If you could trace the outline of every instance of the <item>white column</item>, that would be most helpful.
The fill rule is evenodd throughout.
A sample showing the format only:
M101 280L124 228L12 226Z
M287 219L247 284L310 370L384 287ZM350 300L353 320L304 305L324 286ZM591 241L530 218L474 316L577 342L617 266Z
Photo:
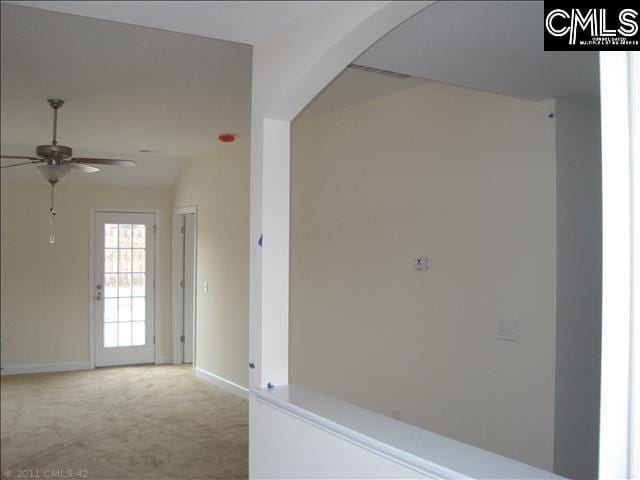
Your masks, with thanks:
M289 286L290 180L290 122L281 120L265 119L263 125L264 141L263 145L262 216L264 238L262 248L262 282L261 369L262 375L261 384L283 385L288 383L288 336Z

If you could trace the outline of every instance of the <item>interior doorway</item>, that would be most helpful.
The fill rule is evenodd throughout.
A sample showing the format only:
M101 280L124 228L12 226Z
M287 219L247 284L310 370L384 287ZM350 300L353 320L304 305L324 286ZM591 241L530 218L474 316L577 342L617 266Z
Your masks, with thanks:
M195 207L185 207L174 211L174 240L173 265L174 315L173 329L174 335L174 363L195 364L196 309L196 233L197 215Z

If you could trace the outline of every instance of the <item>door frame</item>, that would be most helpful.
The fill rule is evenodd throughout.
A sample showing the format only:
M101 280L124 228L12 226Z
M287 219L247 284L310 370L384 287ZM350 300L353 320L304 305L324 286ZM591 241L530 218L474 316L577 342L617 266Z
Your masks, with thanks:
M154 344L154 364L161 364L158 345L161 343L161 331L157 328L160 323L161 314L159 300L161 296L160 285L160 274L159 270L160 264L160 210L151 208L125 208L91 207L89 212L90 218L89 253L90 260L89 269L89 286L88 290L89 308L89 328L90 368L95 370L95 313L94 290L93 286L95 269L95 225L96 213L139 213L154 214L154 220L155 229L154 238L154 277L153 279L155 287L154 296L154 307L153 330L155 339Z
M182 271L183 263L183 253L180 248L180 236L181 216L188 214L194 214L194 284L193 307L194 316L193 327L193 369L195 372L196 364L196 357L197 349L196 345L197 329L197 296L198 291L197 274L198 240L197 234L198 230L198 219L197 206L187 206L174 209L172 219L172 280L171 284L172 296L172 336L173 364L182 364L183 354L183 345L180 341L181 329L181 314L183 310L182 298L180 285L181 277L178 273Z

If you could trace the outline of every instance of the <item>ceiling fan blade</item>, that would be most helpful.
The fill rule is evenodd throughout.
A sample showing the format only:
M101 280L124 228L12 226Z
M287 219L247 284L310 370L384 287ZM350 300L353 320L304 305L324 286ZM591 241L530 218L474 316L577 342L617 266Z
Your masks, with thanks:
M37 160L33 161L30 161L17 163L9 165L1 166L2 169L20 166L32 164L44 163L44 160Z
M69 163L70 167L79 171L83 173L92 173L100 171L100 169L86 164L80 163Z
M108 165L129 166L135 166L137 163L131 160L111 159L84 158L83 158L72 158L71 162L75 163L84 164Z
M37 157L24 156L6 155L0 155L0 158L5 159L13 159L28 160L32 160L36 161L37 159L38 161L43 160Z

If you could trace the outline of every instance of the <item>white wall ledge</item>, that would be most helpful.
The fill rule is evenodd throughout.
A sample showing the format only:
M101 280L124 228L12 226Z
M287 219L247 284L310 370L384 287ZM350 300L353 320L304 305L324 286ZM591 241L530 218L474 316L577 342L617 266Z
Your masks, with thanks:
M281 409L323 429L343 437L348 440L380 454L430 477L445 479L473 478L480 479L535 479L564 478L545 471L390 418L385 416L312 391L304 387L295 385L288 385L267 389L252 389L251 392L260 400Z

